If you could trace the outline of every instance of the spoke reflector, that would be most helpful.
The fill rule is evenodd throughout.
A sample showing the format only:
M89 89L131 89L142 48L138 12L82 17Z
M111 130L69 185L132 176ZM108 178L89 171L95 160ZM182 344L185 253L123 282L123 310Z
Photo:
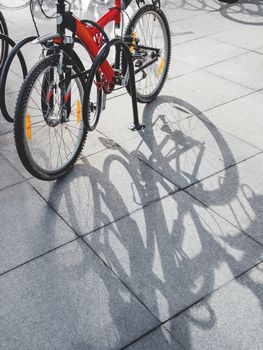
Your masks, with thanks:
M77 123L80 124L81 118L81 103L79 99L77 102Z
M137 35L136 31L135 33L134 31L132 35L133 38L132 42L132 46L130 48L131 53L133 53L135 49Z
M26 116L26 136L29 141L31 141L32 137L31 122L30 116L28 113Z
M158 77L161 75L164 67L164 59L162 56L160 64L158 71Z

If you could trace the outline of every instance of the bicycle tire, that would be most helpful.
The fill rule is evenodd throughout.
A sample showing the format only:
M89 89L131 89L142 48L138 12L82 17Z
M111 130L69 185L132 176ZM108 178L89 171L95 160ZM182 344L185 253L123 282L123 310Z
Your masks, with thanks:
M20 63L23 76L22 76L24 80L28 72L25 60L21 51L22 47L36 38L36 36L32 36L26 38L22 40L13 47L6 59L3 66L0 79L0 106L2 113L3 116L8 122L13 123L15 119L11 116L6 104L6 100L5 95L7 80L8 74L12 63L16 56L18 57Z
M162 30L164 37L163 50L162 54L155 63L146 68L147 73L143 72L143 77L146 73L146 77L136 81L136 85L137 101L141 103L149 103L156 99L156 98L162 89L167 77L171 58L171 34L168 22L166 17L162 10L152 5L146 5L141 8L134 14L125 31L125 37L130 37L139 32L142 37L136 37L135 40L139 40L138 44L145 47L152 47L152 37L150 43L146 36L147 32L153 36L154 31L154 27L145 31L140 23L143 22L143 18L146 17L145 23L149 26L149 17L152 16L154 21L157 19L159 23L158 29L158 36ZM139 83L145 81L147 84L147 77L150 73L150 69L157 70L158 81L153 90L147 93L143 93ZM146 63L147 56L150 56L150 51L146 49L141 49L141 50L145 50L146 57L140 60L133 58L136 72L136 65ZM127 62L124 56L122 54L122 68L125 75L127 68ZM130 95L131 94L129 84L125 87ZM136 50L136 43L134 48L131 47L131 51ZM142 29L137 29L139 25ZM140 49L137 52L140 53ZM153 74L156 74L155 70Z
M6 21L1 11L0 12L0 31L1 33L6 35L7 37L8 35L8 30L7 26Z
M77 160L83 148L87 135L87 131L82 117L76 145L73 139L74 149L71 156L66 156L66 161L55 169L48 168L50 161L45 168L37 162L33 153L30 149L27 132L27 111L28 103L35 85L42 74L46 74L48 68L53 69L58 65L59 57L57 54L53 54L44 58L33 67L27 76L20 90L16 105L15 114L14 131L16 148L21 161L26 169L35 177L42 180L49 181L58 179L64 176L73 166ZM81 93L83 98L85 86L85 82L81 75L78 67L77 67L73 61L73 70L76 75L74 79L79 81L76 82L78 89L82 89ZM48 132L50 133L51 127L54 131L54 126L47 123L46 120L46 116L43 116L40 108L40 121L45 125L41 127L49 127ZM47 156L44 152L49 152L44 147L42 151L38 150L45 162ZM50 156L54 150L50 148ZM65 134L68 126L65 124ZM72 138L71 131L69 133ZM59 122L60 127L62 123ZM56 130L54 134L56 135Z
M1 68L4 63L8 54L8 46L4 40L1 40L1 44L0 61L0 66ZM6 36L8 36L8 31L6 22L4 17L1 11L0 12L0 33Z

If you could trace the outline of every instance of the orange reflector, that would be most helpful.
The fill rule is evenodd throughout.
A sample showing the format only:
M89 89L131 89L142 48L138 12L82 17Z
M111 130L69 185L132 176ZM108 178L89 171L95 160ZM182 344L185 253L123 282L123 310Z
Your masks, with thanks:
M81 103L79 99L77 102L77 123L80 124L81 118Z
M25 124L26 130L26 136L29 141L31 141L32 137L31 123L30 116L28 113L26 116L26 124L25 122L26 126Z
M132 36L133 38L132 43L133 47L132 45L130 48L131 53L133 53L135 49L134 45L136 45L136 41L137 33L135 32L133 32Z
M158 71L158 75L159 77L162 73L164 66L164 59L162 56L160 64Z

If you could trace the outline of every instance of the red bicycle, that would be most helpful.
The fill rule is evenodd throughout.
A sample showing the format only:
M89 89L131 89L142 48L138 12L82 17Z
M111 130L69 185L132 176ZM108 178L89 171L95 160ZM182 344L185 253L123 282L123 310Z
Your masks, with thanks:
M124 35L122 29L123 14L132 0L115 0L115 5L109 9L107 13L96 22L86 19L81 20L75 17L70 10L70 6L67 0L57 0L57 33L38 38L37 42L45 47L45 57L35 65L26 78L21 88L16 105L14 130L17 150L20 158L26 168L33 176L45 180L53 180L64 176L73 166L82 150L88 130L93 130L97 125L101 111L105 108L105 97L112 92L116 86L126 87L129 93L133 94L133 101L148 103L155 99L161 90L167 76L170 61L171 47L170 32L166 17L160 8L160 0L152 0L152 4L146 5L144 0L136 0L139 9L130 21ZM91 69L85 70L84 65L74 49L74 43L80 42L87 51L93 62ZM110 21L114 23L115 32L119 29L122 33L111 42L103 29ZM116 45L114 62L110 63L107 57L112 45ZM136 118L135 129L140 128Z

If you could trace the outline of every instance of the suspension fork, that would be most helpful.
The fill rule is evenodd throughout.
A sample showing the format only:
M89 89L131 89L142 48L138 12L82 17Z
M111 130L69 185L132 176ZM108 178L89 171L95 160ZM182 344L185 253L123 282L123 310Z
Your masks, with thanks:
M61 99L60 103L63 121L67 121L71 113L71 90L72 68L72 56L71 54L73 46L73 37L65 37L66 44L64 44L60 52L59 65L59 83L61 91Z

